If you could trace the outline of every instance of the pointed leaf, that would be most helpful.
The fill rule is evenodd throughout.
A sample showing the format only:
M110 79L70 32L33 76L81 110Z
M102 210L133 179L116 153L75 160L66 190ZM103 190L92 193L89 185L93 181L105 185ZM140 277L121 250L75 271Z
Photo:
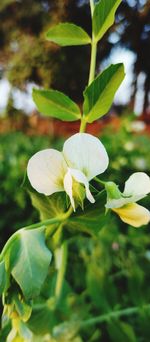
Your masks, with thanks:
M26 298L33 298L39 294L47 274L52 255L45 243L44 228L42 227L35 230L23 230L18 232L18 236L17 243L13 245L13 247L17 256L11 271L13 277L22 289L23 293Z
M112 104L114 96L118 88L123 80L125 75L124 71L124 67L122 63L118 63L120 64L111 65L106 69L99 75L97 77L85 90L84 93L84 114L86 117L86 121L90 123L98 119L108 112Z
M96 40L99 41L112 24L113 24L114 20L115 13L122 0L108 0L110 1L104 0L100 0L95 6L93 17L93 29Z
M64 121L75 121L80 119L81 115L79 107L67 96L64 94L58 91L50 89L50 90L33 89L32 97L39 111L43 114L47 116L53 117Z
M91 39L85 31L80 27L71 23L62 23L50 28L47 33L46 36L47 39L61 46L66 46L81 45L85 45L91 43Z

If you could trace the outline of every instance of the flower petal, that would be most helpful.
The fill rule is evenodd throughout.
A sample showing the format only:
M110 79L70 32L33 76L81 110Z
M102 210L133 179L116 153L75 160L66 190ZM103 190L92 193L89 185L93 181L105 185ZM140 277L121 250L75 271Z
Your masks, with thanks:
M96 202L95 201L95 200L92 195L89 189L89 183L86 177L81 171L74 169L70 169L70 172L71 174L77 182L81 183L85 186L86 194L87 199L92 203Z
M104 172L108 166L108 162L109 162L107 153L104 146L103 145L99 140L99 139L89 134L85 133L77 133L68 139L65 143L63 148L63 152L65 159L67 163L70 168L77 169L83 172L89 181L90 180L96 176Z
M124 206L129 203L133 203L134 202L131 196L131 200L130 198L124 198L122 197L118 199L109 199L106 204L105 206L107 209L120 208Z
M150 220L150 214L149 210L148 210L142 206L139 205L135 203L131 203L121 208L113 209L112 210L118 214L122 221L132 226L137 227L148 224Z
M45 149L33 155L29 161L27 167L27 174L30 182L33 188L40 193L42 193L48 196L56 192L62 191L64 190L63 183L64 174L66 173L67 167L66 163L61 152L57 151L53 149Z
M72 188L73 184L72 177L70 170L69 168L64 178L64 188L66 192L70 199L70 201L74 211L75 211L75 203L73 197L73 193Z
M149 192L150 194L150 178L146 173L142 172L137 172L133 174L132 174L127 181L126 181L124 190L123 195L128 196L134 196L136 197L136 201L141 199L145 197Z

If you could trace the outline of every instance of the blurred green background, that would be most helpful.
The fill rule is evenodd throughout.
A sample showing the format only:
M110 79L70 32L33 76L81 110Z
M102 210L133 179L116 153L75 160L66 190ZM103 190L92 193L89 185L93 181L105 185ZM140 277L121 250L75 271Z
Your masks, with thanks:
M41 0L23 1L3 0L0 4L0 107L1 111L0 120L0 245L1 249L9 236L17 229L39 220L39 215L32 206L29 196L22 187L23 180L28 160L35 152L48 147L61 149L65 138L78 130L78 124L68 124L43 118L36 111L31 99L31 89L33 85L52 87L65 92L80 104L82 103L82 93L87 81L90 56L90 51L88 47L70 48L61 49L57 46L45 41L44 34L51 25L61 21L71 21L82 26L90 33L90 17L88 1L59 0L55 1ZM69 258L66 277L69 287L64 295L64 300L68 301L68 293L72 292L72 313L69 312L70 320L75 321L76 316L88 318L93 317L118 309L136 305L141 307L139 315L131 316L113 320L103 324L97 324L82 331L76 340L71 337L72 325L66 328L65 337L58 337L57 341L82 341L146 342L150 342L150 330L149 326L150 312L143 310L142 305L150 302L150 226L137 229L127 226L112 214L111 219L100 232L98 239L93 240L86 235L79 235L76 242L70 245ZM150 175L150 110L149 106L150 66L150 1L123 1L117 12L116 23L103 38L98 49L97 72L111 61L117 62L118 54L125 57L125 61L130 67L127 71L127 84L115 99L115 103L110 112L103 120L88 127L88 131L100 137L108 152L110 159L109 169L101 178L113 180L122 188L125 180L134 172L143 171ZM67 316L65 304L59 323L60 325ZM141 202L147 207L150 208L150 201L148 197ZM0 332L1 342L5 341L5 332ZM34 330L40 329L40 322L36 321Z

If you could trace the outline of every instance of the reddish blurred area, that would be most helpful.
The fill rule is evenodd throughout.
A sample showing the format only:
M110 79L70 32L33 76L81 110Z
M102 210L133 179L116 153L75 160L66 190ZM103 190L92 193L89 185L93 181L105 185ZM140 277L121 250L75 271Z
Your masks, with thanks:
M79 127L80 123L78 122L64 122L59 120L48 118L43 117L39 115L35 110L31 115L32 116L27 116L23 114L16 116L15 115L15 119L10 117L0 118L0 134L5 133L12 131L21 131L30 136L33 135L49 135L53 137L65 137L73 134L79 131ZM112 127L117 131L119 130L121 123L121 117L113 110L109 115L107 115L102 119L95 122L87 125L86 131L94 135L99 136L105 127L111 124ZM143 112L140 117L137 118L136 121L141 121L145 123L145 129L142 131L145 133L150 134L150 113L145 113Z

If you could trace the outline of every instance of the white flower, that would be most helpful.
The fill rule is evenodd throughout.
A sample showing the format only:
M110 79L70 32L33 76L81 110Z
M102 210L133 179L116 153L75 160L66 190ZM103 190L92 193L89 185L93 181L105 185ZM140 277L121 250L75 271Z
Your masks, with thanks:
M108 200L106 204L106 209L111 209L118 214L123 221L135 227L139 227L146 224L150 221L150 211L145 208L135 203L145 197L150 191L150 177L146 174L142 172L137 172L132 174L126 182L125 187L123 193L121 193L115 183L109 182L111 183L106 183L106 188L108 196Z
M91 203L95 202L89 188L89 181L98 175L104 172L108 166L108 156L105 148L98 138L86 133L77 133L68 139L64 144L62 152L52 149L43 150L32 156L28 163L27 172L28 177L33 188L37 191L48 196L56 192L65 191L68 195L73 208L75 211L75 201L74 196L75 188L77 183L85 187L86 196Z

